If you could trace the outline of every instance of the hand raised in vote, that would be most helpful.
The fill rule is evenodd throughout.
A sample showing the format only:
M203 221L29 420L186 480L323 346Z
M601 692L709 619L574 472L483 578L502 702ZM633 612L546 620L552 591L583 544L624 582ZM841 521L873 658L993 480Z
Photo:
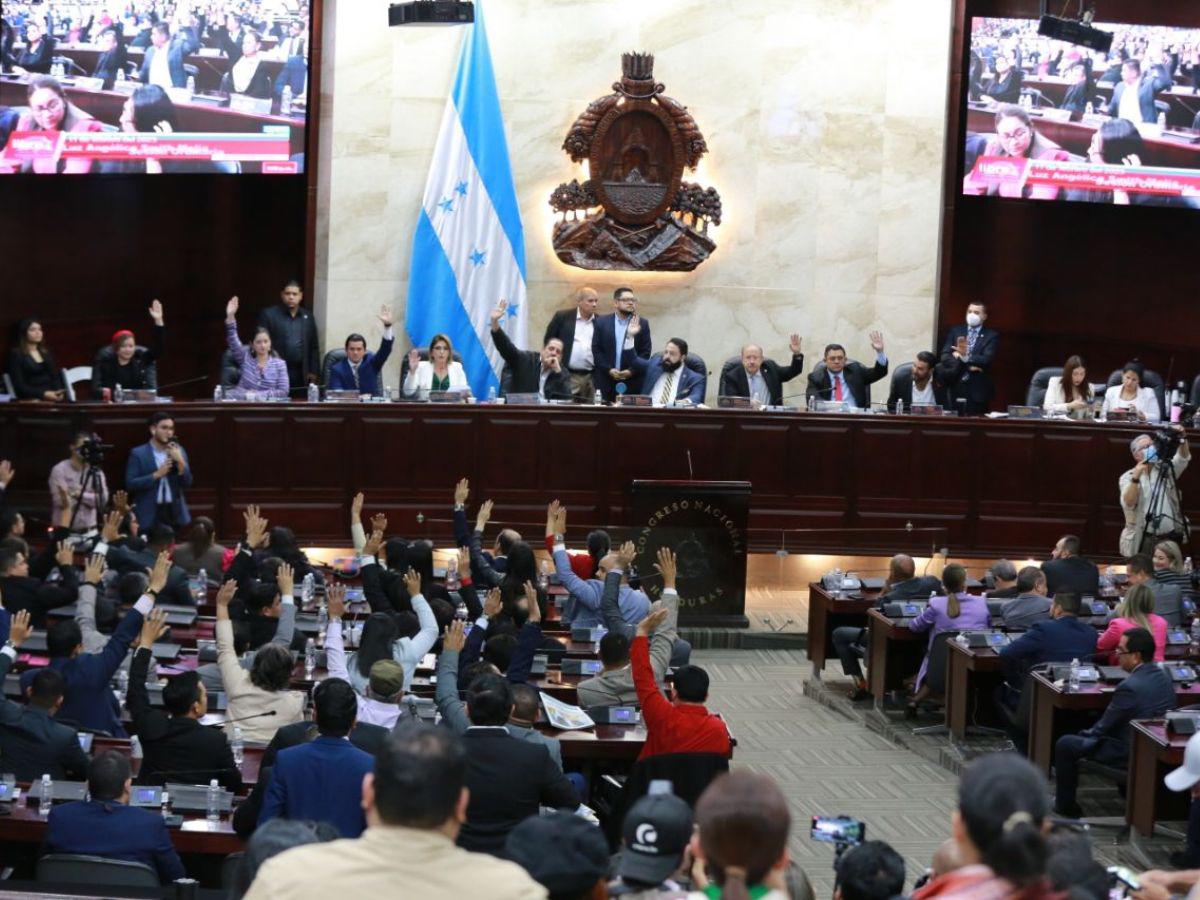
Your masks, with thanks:
M104 556L100 554L94 554L89 558L84 571L84 583L93 585L94 586L99 584L106 569L106 560Z
M283 596L289 596L293 594L294 590L294 571L291 565L283 562L276 571L276 583L280 593Z
M660 547L657 553L657 561L654 568L662 575L664 590L676 588L677 562L674 552L668 547Z
M793 355L797 355L801 353L801 336L797 333L792 333L790 336L789 347Z
M15 472L9 460L0 459L0 488L6 488L8 484L14 476Z
M168 626L166 622L167 612L160 608L155 608L144 618L139 637L138 646L149 649L167 630Z
M329 621L344 619L346 608L346 587L339 583L335 583L326 586L326 595Z
M164 549L157 557L149 578L148 591L152 592L156 594L162 591L166 585L170 569L172 564L169 552Z
M372 531L386 532L388 521L386 516L383 512L374 514L371 518Z
M393 310L391 304L382 304L377 317L385 329L391 327L393 323Z
M352 498L351 507L351 519L352 523L360 523L365 496L363 492L359 492Z
M469 577L470 571L470 551L468 547L463 546L458 548L457 553L457 562L460 579L465 579Z
M465 505L469 498L470 490L468 478L462 478L457 482L454 490L453 501L455 505Z
M669 611L665 606L656 603L646 617L637 624L637 634L640 636L648 636L654 633L666 619Z
M226 304L226 321L233 321L236 317L239 307L239 300L237 296L233 296Z
M461 620L456 619L444 629L442 651L461 652L465 644L465 623Z
M163 307L161 303L158 299L154 299L149 307L148 312L153 321L156 326L162 326L164 323L164 316Z
M421 362L419 349L413 347L409 352L407 357L409 373L414 373Z
M123 512L116 508L105 517L101 533L101 540L105 543L111 543L115 541L119 538L119 529L123 516Z
M530 581L524 582L524 594L528 608L528 621L535 624L539 624L541 620L541 612L540 605L538 601L538 594L536 586Z
M218 619L224 618L229 619L228 606L238 590L238 584L236 580L229 580L222 583L215 597L215 602Z
M502 600L501 593L499 588L493 588L488 591L486 596L483 608L483 615L489 619L495 617L500 611L502 607Z
M560 533L556 529L558 519L558 515L561 508L560 502L556 499L548 505L547 510L546 531L547 535L552 535Z
M884 339L881 331L876 330L869 333L870 344L877 354L884 353Z
M57 547L56 546L55 561L59 567L72 565L74 554L72 546L66 540L58 542Z
M404 584L410 598L414 597L422 593L422 585L420 576L414 569L409 568L404 576Z
M626 336L632 338L639 334L641 329L640 317L635 314L631 318L627 329Z
M368 557L376 557L382 546L384 538L384 534L382 530L374 530L365 543L362 551L362 555Z
M489 315L492 330L498 330L500 321L505 314L508 306L506 299L500 299Z
M623 570L627 570L634 560L636 556L636 545L631 541L626 541L620 547L617 552L618 562L619 567Z
M493 503L490 499L484 501L481 505L477 513L475 531L483 531L489 521L493 507Z
M12 618L10 626L9 641L16 647L20 647L29 636L33 629L31 624L29 611L23 609L15 613Z

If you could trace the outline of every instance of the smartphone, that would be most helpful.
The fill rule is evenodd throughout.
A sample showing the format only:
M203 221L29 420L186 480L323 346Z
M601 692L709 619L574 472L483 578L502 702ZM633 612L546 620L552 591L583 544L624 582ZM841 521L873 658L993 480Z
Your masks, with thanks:
M865 838L866 826L864 822L850 817L842 816L813 816L810 835L811 839L822 842L851 845L859 845Z
M1111 879L1133 891L1140 891L1142 886L1141 882L1136 873L1124 866L1110 866L1107 870Z

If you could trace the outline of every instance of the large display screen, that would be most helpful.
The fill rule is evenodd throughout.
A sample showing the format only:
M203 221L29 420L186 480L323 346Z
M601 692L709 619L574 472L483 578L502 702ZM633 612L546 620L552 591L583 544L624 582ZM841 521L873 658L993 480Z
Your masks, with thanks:
M26 2L4 1L0 9L3 30L0 61L0 174L172 174L176 173L291 174L303 172L309 78L310 7L297 0L47 0Z
M1039 20L975 17L971 22L967 108L965 113L963 194L1018 199L1200 208L1200 30L1138 24L1097 23L1094 27L1114 34L1108 54L1038 35Z

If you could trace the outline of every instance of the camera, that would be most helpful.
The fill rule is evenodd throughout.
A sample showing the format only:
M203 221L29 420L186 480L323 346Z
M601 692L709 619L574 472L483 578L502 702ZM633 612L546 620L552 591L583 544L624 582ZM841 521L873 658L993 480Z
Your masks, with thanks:
M77 450L79 454L86 464L97 467L103 463L105 451L112 449L113 445L103 443L97 434L92 434L85 439Z

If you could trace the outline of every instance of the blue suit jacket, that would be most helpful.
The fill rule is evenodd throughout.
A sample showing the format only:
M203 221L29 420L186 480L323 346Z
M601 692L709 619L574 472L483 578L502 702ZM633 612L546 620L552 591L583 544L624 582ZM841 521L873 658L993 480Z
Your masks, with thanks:
M374 758L345 739L326 736L319 736L311 742L282 750L276 757L258 825L277 817L304 820L324 821L336 827L344 838L358 838L366 827L361 801L363 777L373 769Z
M1173 79L1161 65L1156 65L1150 71L1145 73L1137 85L1139 104L1143 120L1147 123L1155 123L1158 118L1158 111L1155 105L1156 94L1167 89L1173 84ZM1119 115L1120 105L1127 87L1123 80L1114 85L1112 98L1107 109L1109 115L1115 117Z
M184 867L173 846L163 818L156 812L132 807L113 801L82 801L67 803L53 808L49 814L45 840L47 852L96 855L116 859L145 863L156 869L162 882L169 882L185 877Z
M706 385L704 377L684 365L680 369L680 376L676 381L675 401L686 399L697 405L704 401ZM651 357L648 361L636 356L630 358L630 369L642 375L642 388L639 393L646 394L653 390L658 380L664 374L661 353Z
M157 510L158 480L152 476L157 467L152 446L148 442L134 448L130 454L125 473L125 487L131 496L133 508L142 529L147 529L155 522ZM180 449L186 464L186 470L181 476L175 467L167 476L172 498L172 506L178 525L187 525L191 519L187 504L182 491L193 484L192 470L186 450Z
M1158 718L1177 706L1177 698L1171 677L1155 663L1143 663L1118 685L1107 708L1098 723L1080 733L1084 737L1104 738L1111 742L1108 746L1111 751L1114 744L1128 753L1130 746L1130 723L1135 719Z
M1014 687L1019 686L1026 672L1033 666L1049 662L1068 662L1078 658L1082 663L1090 661L1096 652L1097 632L1094 627L1076 618L1068 617L1035 622L1026 633L1000 651L1000 659L1007 678Z
M374 395L382 394L380 373L392 350L394 339L384 339L376 353L367 352L359 366L359 392ZM338 390L353 390L355 386L349 359L342 359L331 367L327 389Z
M649 323L645 318L639 316L640 330L634 339L633 350L619 350L616 346L615 314L596 316L592 342L594 366L593 373L593 383L607 401L612 401L615 393L615 384L609 375L609 369L632 369L631 360L635 355L645 360L650 358L652 345ZM640 392L641 378L635 374L628 386L630 394Z

